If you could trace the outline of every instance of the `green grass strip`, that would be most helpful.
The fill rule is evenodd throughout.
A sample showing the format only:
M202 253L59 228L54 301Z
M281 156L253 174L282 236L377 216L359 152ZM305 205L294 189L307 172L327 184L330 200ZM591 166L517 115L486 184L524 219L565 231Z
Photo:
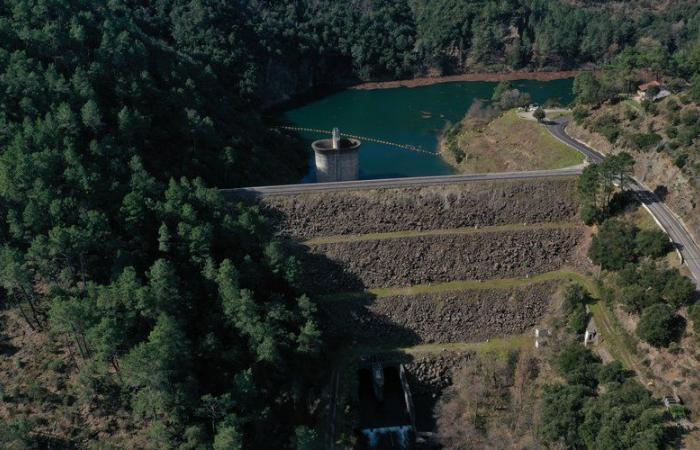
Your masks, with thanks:
M417 285L406 287L375 288L360 292L330 294L321 296L321 300L328 301L353 300L367 298L367 297L380 298L396 296L410 296L422 294L433 294L458 291L479 290L508 289L551 281L562 281L577 282L585 284L586 277L571 271L560 270L542 274L527 278L481 280L468 280L431 284Z
M339 243L410 238L429 236L464 235L483 233L492 233L537 230L568 229L582 228L582 224L567 222L562 223L511 224L494 226L480 227L468 227L453 229L443 229L416 231L414 230L382 233L373 233L354 235L338 235L314 238L303 243L308 246Z
M526 348L534 346L534 335L525 334L496 338L492 338L487 341L477 342L466 342L444 343L424 344L408 347L393 347L380 345L355 347L347 350L345 357L355 361L357 358L380 355L384 357L383 359L399 361L404 360L406 356L413 356L423 354L438 354L444 351L459 352L474 352L478 354L494 354L505 357L512 351Z

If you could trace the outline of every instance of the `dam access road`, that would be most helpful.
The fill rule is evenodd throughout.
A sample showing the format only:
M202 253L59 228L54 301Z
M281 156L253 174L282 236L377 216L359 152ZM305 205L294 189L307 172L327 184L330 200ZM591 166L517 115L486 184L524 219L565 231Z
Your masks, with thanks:
M355 190L403 188L438 185L457 184L469 182L569 177L580 175L583 170L579 168L566 169L492 173L381 179L328 183L317 183L251 187L220 190L225 197L247 196L298 195L298 194ZM700 291L700 248L677 215L649 189L633 177L631 186L640 201L669 236L689 270ZM549 132L556 138L583 154L592 163L599 163L605 158L603 154L574 139L566 133L567 120L561 120L546 125Z
M689 270L696 284L696 289L700 290L700 248L679 217L653 192L637 179L632 178L630 185L632 190L640 201L644 205L664 231L668 234ZM604 160L604 155L570 136L566 132L567 120L562 120L547 124L547 128L554 137L585 155L591 163L598 163Z

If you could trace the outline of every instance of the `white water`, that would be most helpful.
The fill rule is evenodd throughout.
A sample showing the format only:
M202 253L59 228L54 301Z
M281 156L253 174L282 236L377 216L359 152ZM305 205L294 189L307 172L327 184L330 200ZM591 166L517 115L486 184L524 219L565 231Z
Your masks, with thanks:
M404 426L397 426L362 430L362 433L367 437L370 450L371 449L375 449L380 440L384 435L389 437L391 444L398 443L400 449L407 449L409 444L410 434L412 427L408 425Z

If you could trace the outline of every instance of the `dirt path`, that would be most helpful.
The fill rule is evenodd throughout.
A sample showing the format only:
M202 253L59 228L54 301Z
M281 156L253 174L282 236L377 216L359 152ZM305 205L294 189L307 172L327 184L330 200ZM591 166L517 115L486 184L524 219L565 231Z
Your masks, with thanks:
M405 87L412 88L450 82L467 81L477 81L492 82L522 80L551 81L554 80L572 78L582 72L582 70L576 70L572 71L532 72L519 71L504 73L475 73L455 75L439 77L424 77L407 80L388 81L380 82L369 82L363 83L350 87L350 89L369 90Z

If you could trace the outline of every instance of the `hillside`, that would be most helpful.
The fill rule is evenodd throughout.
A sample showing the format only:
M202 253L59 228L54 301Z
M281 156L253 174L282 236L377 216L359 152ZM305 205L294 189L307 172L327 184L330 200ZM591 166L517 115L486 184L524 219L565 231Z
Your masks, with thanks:
M655 103L643 105L631 98L605 103L596 108L580 107L578 120L568 126L567 131L574 137L606 153L618 153L624 151L631 153L636 161L634 169L636 177L661 196L685 222L694 234L696 239L700 238L700 168L700 156L697 145L700 134L700 108L689 97L686 91Z
M583 158L581 154L556 139L541 125L534 121L522 118L518 114L517 110L509 110L493 118L466 117L458 124L444 132L441 139L441 151L446 160L457 168L459 172L470 173L548 169L557 169L583 164Z

